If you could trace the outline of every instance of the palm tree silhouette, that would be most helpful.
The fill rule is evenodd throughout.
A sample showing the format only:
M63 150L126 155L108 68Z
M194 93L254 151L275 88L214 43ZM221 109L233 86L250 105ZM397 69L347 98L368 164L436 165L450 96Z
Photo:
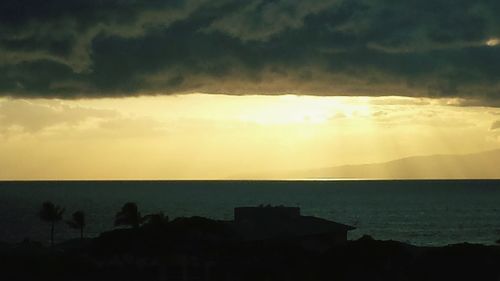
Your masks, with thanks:
M47 222L51 224L51 233L50 231L51 247L52 247L54 243L54 232L55 224L60 221L62 220L62 216L65 210L64 208L60 207L49 201L47 201L42 204L42 207L39 212L39 216L41 220Z
M137 204L133 202L126 202L122 207L121 211L120 211L116 214L115 219L114 225L117 226L125 225L126 226L131 226L134 228L138 228L142 222L142 218L140 213L138 210Z
M70 220L66 222L71 228L80 230L80 239L83 240L83 234L84 228L86 224L85 217L85 213L82 211L77 211L72 214L72 220Z

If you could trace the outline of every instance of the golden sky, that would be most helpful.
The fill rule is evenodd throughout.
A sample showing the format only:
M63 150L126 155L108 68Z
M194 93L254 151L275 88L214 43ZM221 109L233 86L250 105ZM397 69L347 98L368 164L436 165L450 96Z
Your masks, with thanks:
M389 164L370 168L336 168L334 178L348 175L372 175L391 178L411 177L428 178L500 178L500 85L500 5L490 0L375 1L371 0L245 1L205 0L155 1L69 1L65 6L54 0L0 1L0 179L168 179L291 178L309 174L329 177L330 167L381 162L421 155L462 155L490 151L482 154L443 159L429 158Z
M238 96L199 94L101 99L64 100L52 99L0 99L0 179L200 179L263 178L272 173L330 167L341 165L382 162L417 155L450 154L464 154L500 148L500 109L492 107L460 107L460 100L398 97L328 97L285 95L275 96L254 95Z

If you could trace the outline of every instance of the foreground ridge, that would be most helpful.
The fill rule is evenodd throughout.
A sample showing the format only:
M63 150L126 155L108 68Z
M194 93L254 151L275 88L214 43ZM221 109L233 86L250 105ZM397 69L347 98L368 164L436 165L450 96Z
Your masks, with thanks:
M97 238L76 239L63 242L49 248L37 242L26 240L18 244L0 244L1 274L4 280L195 280L400 280L500 280L500 247L474 244L458 244L441 247L418 247L396 241L378 241L366 235L355 241L347 241L347 232L355 228L350 226L310 216L301 216L299 208L280 206L236 207L233 221L222 221L199 217L184 217L171 220L164 216L151 217L138 227L121 228L101 233Z

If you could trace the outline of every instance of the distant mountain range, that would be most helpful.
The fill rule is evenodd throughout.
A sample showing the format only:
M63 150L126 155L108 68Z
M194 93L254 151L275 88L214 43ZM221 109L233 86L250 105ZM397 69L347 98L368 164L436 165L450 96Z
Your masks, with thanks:
M500 150L495 150L471 154L459 155L437 155L409 157L387 162L369 164L353 165L348 165L300 171L291 172L284 175L288 178L337 178L362 179L500 179Z
M470 154L456 155L438 155L418 156L408 157L386 162L352 165L347 165L305 170L281 171L268 171L259 173L234 176L229 178L238 179L500 179L500 149Z

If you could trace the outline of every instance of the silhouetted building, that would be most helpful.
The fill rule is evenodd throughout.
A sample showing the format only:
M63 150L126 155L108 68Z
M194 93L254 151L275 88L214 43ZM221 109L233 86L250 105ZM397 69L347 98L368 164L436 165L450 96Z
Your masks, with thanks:
M355 229L354 227L347 225L311 216L301 216L299 207L269 206L260 206L258 207L239 207L234 209L234 228L242 240L247 241L252 241L280 239L299 241L303 247L312 250L323 250L328 248L333 245L346 242L348 231Z

